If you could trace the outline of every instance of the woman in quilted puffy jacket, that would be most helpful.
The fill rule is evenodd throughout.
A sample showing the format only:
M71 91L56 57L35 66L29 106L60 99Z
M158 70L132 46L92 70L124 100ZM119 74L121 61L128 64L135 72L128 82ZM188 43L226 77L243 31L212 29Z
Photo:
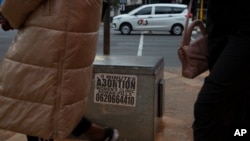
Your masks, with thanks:
M4 0L1 9L1 13L9 25L9 29L13 28L19 30L11 44L1 64L0 75L0 128L29 135L28 140L38 140L38 136L47 139L61 139L65 138L72 133L77 136L84 133L91 140L115 140L118 136L118 131L110 128L103 128L91 123L88 119L84 118L84 113L86 98L89 93L92 73L92 64L95 56L98 36L98 31L101 17L102 5L102 0L8 0Z

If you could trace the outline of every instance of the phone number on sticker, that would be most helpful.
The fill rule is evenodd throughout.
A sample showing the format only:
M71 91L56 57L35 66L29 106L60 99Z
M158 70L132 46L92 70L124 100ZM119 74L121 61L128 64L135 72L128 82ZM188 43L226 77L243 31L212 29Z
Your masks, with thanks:
M115 104L119 104L134 105L135 103L135 98L130 96L126 96L114 95L101 94L97 93L95 98L96 102L110 103Z

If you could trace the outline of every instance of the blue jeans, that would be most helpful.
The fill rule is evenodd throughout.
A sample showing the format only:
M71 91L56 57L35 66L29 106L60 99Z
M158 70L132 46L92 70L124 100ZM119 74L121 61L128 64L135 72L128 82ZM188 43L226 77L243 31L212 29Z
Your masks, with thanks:
M86 118L84 116L80 122L72 132L71 134L77 137L85 133L91 126L91 124L93 123ZM54 141L53 139L49 139L49 140L42 139L38 137L27 135L27 141Z

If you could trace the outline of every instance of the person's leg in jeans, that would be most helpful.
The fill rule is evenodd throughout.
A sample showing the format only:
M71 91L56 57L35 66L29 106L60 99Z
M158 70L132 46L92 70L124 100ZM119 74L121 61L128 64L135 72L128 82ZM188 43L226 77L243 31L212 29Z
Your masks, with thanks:
M249 106L246 101L249 101L249 93L250 67L249 63L250 57L250 42L235 39L231 39L228 43L219 57L209 75L205 80L204 84L199 94L194 107L194 114L195 120L193 124L194 137L194 141L227 141L233 137L231 130L234 126L246 124L247 126L246 120L240 120L246 118L244 116L248 115L249 111L245 108Z
M53 141L53 139L46 140L38 137L32 136L27 135L27 141Z
M93 123L86 118L84 117L72 132L71 134L77 137L78 137L83 134L87 136L86 137L92 141L116 141L118 138L119 134L117 130L116 129L108 128L104 128L98 125ZM30 141L48 141L46 140L44 140L37 137L27 135L27 140ZM53 141L53 139L48 140L50 141Z
M109 141L113 138L115 139L118 134L113 132L117 132L117 131L110 128L104 128L98 125L91 122L87 119L84 117L77 126L72 132L71 134L77 137L83 134L87 137L92 141L103 141L107 139L107 141Z

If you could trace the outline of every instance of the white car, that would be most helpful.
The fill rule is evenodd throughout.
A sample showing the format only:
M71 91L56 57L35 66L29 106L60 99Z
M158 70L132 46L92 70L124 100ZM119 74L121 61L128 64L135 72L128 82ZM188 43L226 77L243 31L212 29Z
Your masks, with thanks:
M131 11L127 14L124 14L113 17L112 25L112 29L115 30L119 30L121 33L126 35L131 33L131 31L154 31L158 30L163 31L169 31L171 34L176 35L181 35L183 31L186 18L188 14L187 5L181 4L174 4L170 3L168 4L164 4L160 3L162 4L151 4L143 5Z

